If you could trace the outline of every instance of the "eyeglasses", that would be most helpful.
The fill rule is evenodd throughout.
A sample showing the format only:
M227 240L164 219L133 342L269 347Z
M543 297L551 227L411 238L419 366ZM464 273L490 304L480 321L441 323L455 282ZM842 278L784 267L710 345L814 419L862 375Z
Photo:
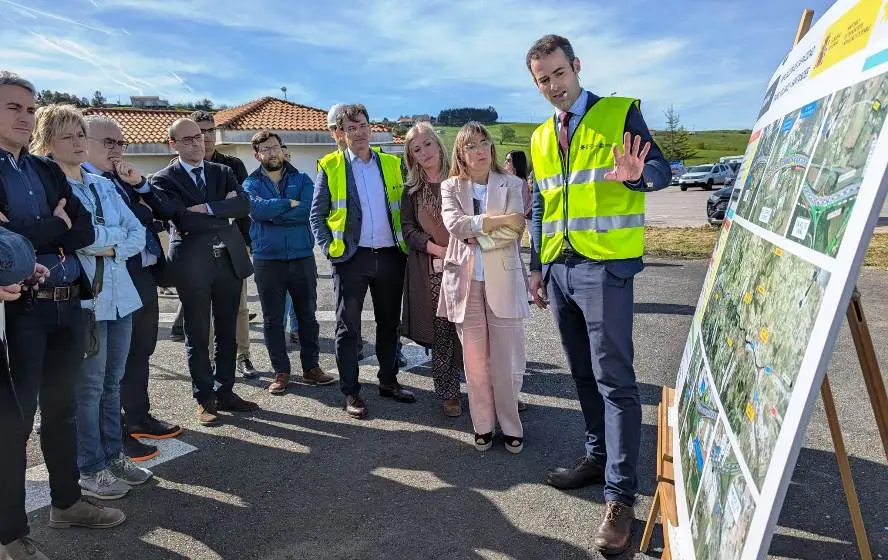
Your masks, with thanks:
M473 153L487 151L491 149L492 143L490 140L484 140L477 144L473 143L466 144L464 148L466 152Z
M183 137L177 140L178 139L173 138L173 141L182 144L186 146L191 146L203 141L203 133L197 135L191 136Z
M205 135L210 134L214 134L216 130L216 127L210 127L212 128L202 129L202 133Z
M257 151L265 155L282 152L283 148L282 146L268 146L270 147L257 148Z
M122 140L117 140L110 138L101 138L89 137L91 140L102 141L103 147L109 150L119 147L124 151L130 143Z

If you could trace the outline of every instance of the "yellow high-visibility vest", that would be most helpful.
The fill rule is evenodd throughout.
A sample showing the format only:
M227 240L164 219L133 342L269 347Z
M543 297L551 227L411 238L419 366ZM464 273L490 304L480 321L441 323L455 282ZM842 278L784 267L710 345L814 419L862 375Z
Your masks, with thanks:
M328 249L329 256L335 258L342 256L345 251L345 242L344 238L347 214L347 194L346 165L344 152L338 150L320 158L318 165L326 174L330 196L331 210L325 222L331 231L333 239ZM407 247L401 231L400 203L403 190L403 183L400 157L377 152L381 165L390 217L390 225L393 237L402 252L407 253Z
M605 174L614 168L613 145L622 144L627 114L631 107L640 103L636 98L606 97L596 102L584 115L570 140L568 161L563 163L554 117L538 127L531 138L531 153L535 179L543 200L542 233L540 257L542 263L549 263L559 257L567 241L574 251L592 260L611 260L641 257L644 251L644 229L645 193L628 189L622 182L604 180Z

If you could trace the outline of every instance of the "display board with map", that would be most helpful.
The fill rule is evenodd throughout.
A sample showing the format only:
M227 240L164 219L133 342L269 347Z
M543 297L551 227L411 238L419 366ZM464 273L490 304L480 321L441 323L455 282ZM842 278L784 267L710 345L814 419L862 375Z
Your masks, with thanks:
M772 78L740 168L722 232L710 263L677 378L677 399L673 419L678 527L671 528L673 557L714 559L765 558L810 415L888 186L888 136L885 132L888 112L888 0L839 0L789 53Z

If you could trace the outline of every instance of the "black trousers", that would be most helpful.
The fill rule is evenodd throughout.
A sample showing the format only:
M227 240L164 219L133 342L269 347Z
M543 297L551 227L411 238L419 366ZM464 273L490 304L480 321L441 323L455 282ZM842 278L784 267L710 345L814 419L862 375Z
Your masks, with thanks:
M358 363L358 346L361 334L361 315L366 294L370 290L376 323L376 354L379 365L378 377L381 384L395 383L398 371L397 352L406 257L397 247L379 249L359 248L353 257L347 261L334 266L334 287L337 310L337 319L335 351L342 392L347 395L357 395L360 390Z
M121 398L121 405L124 415L124 422L139 423L147 419L150 408L150 404L148 392L149 368L149 360L155 350L158 336L159 308L158 299L155 297L143 303L143 307L133 313L133 323L131 344L120 388Z
M318 366L319 350L319 325L316 318L317 282L317 271L314 256L302 258L289 260L268 260L254 259L255 277L264 319L264 336L271 363L275 373L291 374L291 366L286 347L284 327L286 294L290 294L297 319L300 345L301 370L305 373Z
M26 445L32 430L35 413L39 403L41 414L41 446L49 476L52 506L64 509L74 504L81 496L77 463L77 442L75 424L75 400L74 383L83 358L85 322L79 300L60 302L37 300L8 303L5 308L10 375L0 371L0 544L7 544L29 533L25 504Z
M223 250L204 268L196 269L181 280L177 288L183 308L184 326L188 364L192 380L194 398L201 404L213 403L214 395L221 403L230 398L235 380L236 340L236 324L242 284L242 280L236 276L227 250ZM208 347L211 313L214 321L215 341L215 353L213 357L215 368L211 367Z

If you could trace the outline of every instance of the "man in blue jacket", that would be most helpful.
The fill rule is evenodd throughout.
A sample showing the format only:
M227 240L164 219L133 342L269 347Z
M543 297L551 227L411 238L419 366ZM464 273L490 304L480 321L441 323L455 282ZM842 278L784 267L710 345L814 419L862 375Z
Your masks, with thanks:
M251 219L250 236L252 241L255 277L263 313L265 342L275 374L275 379L268 389L271 394L283 394L290 381L291 367L286 348L284 321L286 294L290 295L297 316L301 363L304 381L320 385L327 385L336 381L319 367L319 326L316 318L317 276L313 250L314 241L309 225L309 215L313 193L313 180L285 160L280 137L273 132L263 131L253 136L251 143L260 167L245 180L243 186L251 202Z

